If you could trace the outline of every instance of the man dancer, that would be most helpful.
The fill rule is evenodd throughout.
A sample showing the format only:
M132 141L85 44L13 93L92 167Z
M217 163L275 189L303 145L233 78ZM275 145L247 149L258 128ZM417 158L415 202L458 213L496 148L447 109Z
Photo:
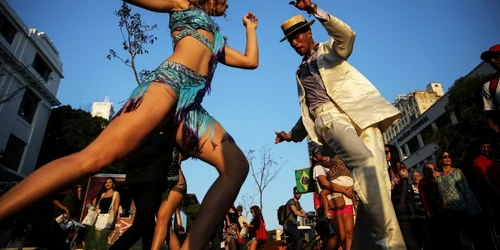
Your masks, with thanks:
M352 249L406 249L390 198L390 186L381 133L397 122L401 115L399 111L383 98L376 88L358 71L346 61L352 52L355 34L348 25L322 10L309 0L299 0L290 4L315 16L321 23L332 38L324 43L314 43L310 26L314 21L308 22L300 14L285 21L281 27L285 35L281 41L287 40L295 51L304 58L296 74L302 117L288 134L283 131L276 133L276 143L287 141L301 142L308 134L313 141L321 145L326 144L341 156L352 170L355 181L354 188L362 203L359 207ZM366 223L372 224L366 227Z

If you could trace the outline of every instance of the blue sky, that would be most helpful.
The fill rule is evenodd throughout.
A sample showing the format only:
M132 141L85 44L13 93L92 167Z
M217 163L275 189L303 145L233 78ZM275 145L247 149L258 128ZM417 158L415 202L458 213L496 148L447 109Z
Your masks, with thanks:
M440 81L446 90L452 85L453 81L471 71L480 61L479 56L481 52L500 42L500 24L498 20L499 0L422 0L338 1L316 0L319 6L349 24L357 34L354 51L349 60L359 70L379 89L383 96L392 101L397 95L424 88L431 81ZM230 0L227 20L221 18L217 20L231 47L241 50L245 48L245 34L241 19L246 12L253 11L259 19L258 35L260 48L260 67L253 71L240 70L220 65L215 75L212 94L205 98L203 105L233 136L242 150L256 149L265 144L273 145L274 131L282 130L289 131L300 115L294 73L301 59L286 43L278 43L282 36L280 26L283 21L300 12L287 4L290 0L274 0L264 2ZM116 109L120 108L136 84L131 70L117 60L107 61L106 56L110 48L120 51L121 38L117 17L112 13L121 6L121 1L105 0L70 1L60 0L8 0L10 4L27 26L46 33L60 52L64 75L57 97L62 103L77 107L81 104L103 100L106 95L113 101ZM264 215L268 229L277 228L276 209L292 196L292 188L295 184L293 170L306 167L308 163L306 142L276 145L273 149L274 155L288 160L277 179L270 184L264 194ZM172 53L172 44L168 30L168 15L132 8L142 14L144 21L150 24L158 24L159 28L155 33L159 39L154 45L146 47L151 53L138 58L139 69L153 69ZM182 165L188 180L189 193L196 193L200 201L218 174L215 169L200 161L189 160ZM313 35L317 41L328 40L327 34L317 22L313 26ZM239 195L256 193L251 176L248 177ZM303 195L302 203L306 210L312 210L312 195Z

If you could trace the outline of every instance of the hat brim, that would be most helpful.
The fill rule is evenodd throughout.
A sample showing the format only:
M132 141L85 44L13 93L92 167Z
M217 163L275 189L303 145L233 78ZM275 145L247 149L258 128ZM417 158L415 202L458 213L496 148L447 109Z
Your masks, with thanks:
M315 21L316 20L311 20L311 21L302 25L297 27L284 37L279 41L281 42L285 41L288 37L294 34L299 30L307 26L311 26Z
M481 60L486 61L490 61L496 54L500 54L500 51L484 51L481 55Z

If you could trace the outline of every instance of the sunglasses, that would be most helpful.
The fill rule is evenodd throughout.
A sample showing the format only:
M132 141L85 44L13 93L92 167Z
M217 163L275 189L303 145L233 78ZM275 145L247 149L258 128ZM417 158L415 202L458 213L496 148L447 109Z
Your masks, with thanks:
M387 155L391 152L389 150L385 150L385 155Z
M442 159L451 159L450 155L444 155L443 154Z

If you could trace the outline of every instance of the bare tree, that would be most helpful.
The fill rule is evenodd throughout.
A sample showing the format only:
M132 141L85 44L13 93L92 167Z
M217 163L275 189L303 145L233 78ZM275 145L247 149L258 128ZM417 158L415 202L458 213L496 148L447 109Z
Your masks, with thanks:
M241 196L239 204L240 205L243 207L243 212L247 218L250 210L250 207L254 205L255 201L256 195L255 193L250 195L251 194L246 193Z
M77 108L86 112L91 113L92 109L92 103L88 101L84 103L80 103L79 105L79 108Z
M114 14L120 18L119 25L123 39L122 45L124 50L128 52L128 58L124 59L114 50L110 49L107 59L111 60L112 58L116 58L122 61L124 64L132 69L137 82L139 85L144 77L150 74L150 71L144 70L138 73L136 67L135 59L137 55L146 54L150 53L143 46L147 44L154 44L158 37L147 33L159 28L156 24L151 26L142 22L141 14L135 13L131 13L130 7L124 1L121 8Z
M259 151L260 165L255 166L254 162L255 156L255 150L249 150L246 156L251 168L251 173L255 183L259 195L260 207L263 211L263 194L267 186L275 179L285 163L287 163L280 157L276 158L272 151L272 147L268 145L263 145Z

